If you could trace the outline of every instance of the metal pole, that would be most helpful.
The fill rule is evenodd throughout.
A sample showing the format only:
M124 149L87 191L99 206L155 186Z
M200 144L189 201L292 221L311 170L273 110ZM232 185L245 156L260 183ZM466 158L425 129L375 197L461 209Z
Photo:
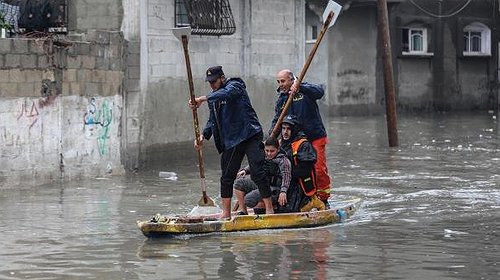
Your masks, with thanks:
M378 24L379 32L381 35L383 50L384 83L386 104L386 117L388 133L389 147L395 147L399 145L397 130L397 121L396 108L394 84L390 38L388 19L387 2L386 0L378 0Z

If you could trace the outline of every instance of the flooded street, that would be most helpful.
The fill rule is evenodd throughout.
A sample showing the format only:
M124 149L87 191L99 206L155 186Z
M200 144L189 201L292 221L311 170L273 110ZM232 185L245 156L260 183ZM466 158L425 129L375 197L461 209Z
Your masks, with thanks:
M193 155L192 160L178 159L165 168L117 178L101 178L35 187L1 188L0 193L0 279L500 279L500 148L498 120L485 113L461 115L400 116L398 122L400 147L388 149L385 118L381 117L361 117L331 118L328 123L329 136L328 157L334 188L331 203L355 197L363 199L360 208L354 216L342 224L303 230L273 230L197 236L183 236L172 239L146 239L136 226L136 220L150 219L155 213L170 214L188 213L197 203L201 195L194 151L190 145L184 149ZM205 165L209 195L220 204L218 181L219 175L217 154L210 153ZM159 177L159 171L176 172L177 181Z

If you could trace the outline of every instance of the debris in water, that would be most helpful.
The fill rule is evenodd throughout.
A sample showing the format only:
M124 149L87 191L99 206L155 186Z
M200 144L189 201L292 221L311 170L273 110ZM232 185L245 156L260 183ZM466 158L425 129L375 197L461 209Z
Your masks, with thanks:
M177 181L178 178L176 173L175 172L161 171L159 173L159 177L168 180Z

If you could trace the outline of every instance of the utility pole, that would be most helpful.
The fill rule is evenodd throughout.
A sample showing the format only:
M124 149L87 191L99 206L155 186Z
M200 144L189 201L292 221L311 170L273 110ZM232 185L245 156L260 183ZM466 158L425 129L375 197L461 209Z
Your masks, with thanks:
M389 147L394 147L399 146L397 127L397 120L395 96L394 81L393 74L392 57L389 28L388 20L387 1L385 0L378 0L378 30L381 35L383 50L384 83L386 106L386 117L388 133Z
M439 111L443 111L447 110L447 108L444 97L444 83L443 85L445 71L444 70L444 57L445 53L444 50L443 27L442 10L442 6L443 0L438 0L438 17L435 24L436 24L434 35L435 44L432 69L433 69L433 84L434 82L433 102L434 110Z

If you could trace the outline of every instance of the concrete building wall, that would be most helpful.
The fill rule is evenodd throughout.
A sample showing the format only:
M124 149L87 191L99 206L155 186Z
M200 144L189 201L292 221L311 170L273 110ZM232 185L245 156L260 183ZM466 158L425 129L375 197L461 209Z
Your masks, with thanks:
M329 47L329 79L328 83L329 101L329 112L333 115L347 115L372 114L380 111L380 99L377 94L377 81L380 71L377 53L377 23L376 10L367 8L363 7L351 7L347 10L343 11L335 25L329 33L328 41Z
M57 179L69 179L100 176L111 173L122 173L123 169L120 157L121 145L121 134L120 123L122 115L123 65L124 58L123 39L120 33L91 32L86 35L87 41L55 40L50 39L34 40L17 38L13 39L0 39L0 131L0 182L1 186L24 184L42 184Z
M168 159L169 145L193 139L191 110L186 106L189 96L186 72L181 44L170 31L174 26L174 0L107 0L103 1L68 1L68 38L53 48L55 56L45 59L47 54L35 46L44 40L35 41L16 39L0 40L0 115L1 149L0 182L14 184L22 181L44 183L52 179L89 177L122 171L122 165L128 170L148 167L158 159L163 165ZM246 82L251 99L265 130L269 128L275 101L275 73L282 68L300 69L304 61L304 0L296 0L291 3L277 0L268 1L230 0L237 33L230 36L191 36L189 44L196 95L208 94L209 88L203 79L206 68L215 64L223 65L228 77L241 76ZM199 110L200 122L203 127L209 114L205 107ZM41 95L42 82L53 88L51 95Z
M410 111L413 108L432 108L433 104L433 77L431 69L432 69L431 58L406 58L398 61L397 68L395 72L399 73L396 85L398 92L397 102L400 108L403 108Z
M242 77L245 81L253 105L265 130L269 128L274 108L276 83L275 73L282 68L299 68L304 59L304 41L297 42L296 38L304 38L304 12L305 2L301 0L291 2L275 0L251 0L240 1L234 0L230 3L236 26L235 34L228 36L191 36L189 40L189 49L196 96L208 94L210 89L204 80L205 70L211 65L222 65L227 77ZM135 133L127 135L127 144L132 147L124 157L127 161L126 165L135 168L146 167L168 157L169 145L182 141L191 141L194 137L191 111L187 105L189 94L187 77L182 45L173 35L171 29L175 27L174 14L174 1L161 1L152 0L140 4L141 12L140 59L139 68L134 77L129 69L128 77L132 78L140 77L140 91L127 93L127 132ZM203 128L208 117L207 107L203 106L199 111L200 124Z
M71 32L84 33L88 30L111 30L115 31L120 30L124 14L122 2L121 0L87 0L85 1L67 1L68 7L68 28Z
M391 33L394 59L398 108L403 111L492 110L498 98L496 72L498 65L497 43L499 38L497 33L498 25L497 21L498 11L492 9L495 5L493 0L471 1L466 4L459 1L442 1L442 18L436 16L439 12L439 4L434 1L422 1L419 8L409 2L405 2L395 5L390 9L391 25ZM489 42L491 49L491 55L463 56L463 27L473 22L478 22L488 27L491 31L491 36ZM401 29L410 26L425 27L428 32L428 53L423 55L410 55L402 53L401 44ZM459 5L466 5L458 13L447 15L452 8L463 7Z
M496 76L498 65L498 31L498 9L493 9L496 1L490 0L465 2L459 1L443 1L441 9L443 17L434 16L439 12L439 1L420 1L418 7L409 1L396 1L388 1L389 20L397 107L399 112L445 110L491 110L498 106L498 81ZM385 113L385 92L383 78L382 55L378 34L377 1L338 1L344 6L336 24L327 33L308 72L306 79L327 86L327 96L322 100L322 104L327 106L330 115L376 114ZM489 27L491 31L491 55L469 56L462 55L463 45L463 27L472 22L479 22ZM427 44L429 48L426 54L408 54L402 52L402 30L411 26L427 28ZM307 6L312 8L307 14L307 26L313 23L324 8L322 1L309 0ZM464 5L460 11L451 15L446 13ZM311 46L312 42L307 47L306 56Z
M0 182L43 182L57 178L73 178L95 176L122 171L122 165L128 170L146 168L157 163L165 168L178 142L193 141L191 112L187 105L189 91L182 47L171 31L175 24L175 0L91 0L87 1L68 1L69 37L52 45L46 40L0 39ZM443 19L442 31L435 33L435 19L420 12L407 1L389 1L389 8L398 107L409 110L428 109L440 102L453 109L483 109L498 101L498 82L496 78L498 66L498 24L493 13L486 12L493 1L474 1L456 17ZM210 88L204 81L205 70L214 64L223 65L227 77L240 76L245 80L250 96L264 129L268 130L273 113L276 86L275 73L286 67L299 74L313 44L305 42L306 26L319 20L325 1L308 1L308 10L305 0L229 0L237 32L229 36L190 36L189 48L196 95L208 94ZM378 38L376 1L338 1L345 6L334 28L329 29L304 80L324 85L327 94L320 103L325 112L334 115L378 114L384 111L384 89ZM411 17L422 19L432 31L430 46L435 55L418 57L402 56L399 47L402 22L398 17L411 21ZM485 22L492 30L492 57L460 57L460 28L465 23L478 20ZM209 114L204 105L198 112L202 128ZM434 5L436 1L421 1L430 5Z
M330 59L329 56L329 48L328 39L330 32L327 32L324 36L322 41L318 47L313 60L308 70L308 74L305 78L304 81L322 85L325 91L328 87L329 76L328 67ZM317 40L311 38L313 25L317 30L318 35L323 25L322 18L322 14L324 10L324 6L316 6L311 4L306 7L306 34L305 38L306 42L305 54L307 59ZM327 105L329 95L325 93L325 98L321 99L323 105ZM302 69L296 69L297 77ZM332 58L333 61L336 58Z
M460 86L460 95L454 98L452 107L460 109L493 109L489 106L493 104L495 98L492 94L497 92L492 92L494 79L489 79L488 59L479 59L475 58L473 59L460 59L457 66L459 74L458 77L458 81Z

